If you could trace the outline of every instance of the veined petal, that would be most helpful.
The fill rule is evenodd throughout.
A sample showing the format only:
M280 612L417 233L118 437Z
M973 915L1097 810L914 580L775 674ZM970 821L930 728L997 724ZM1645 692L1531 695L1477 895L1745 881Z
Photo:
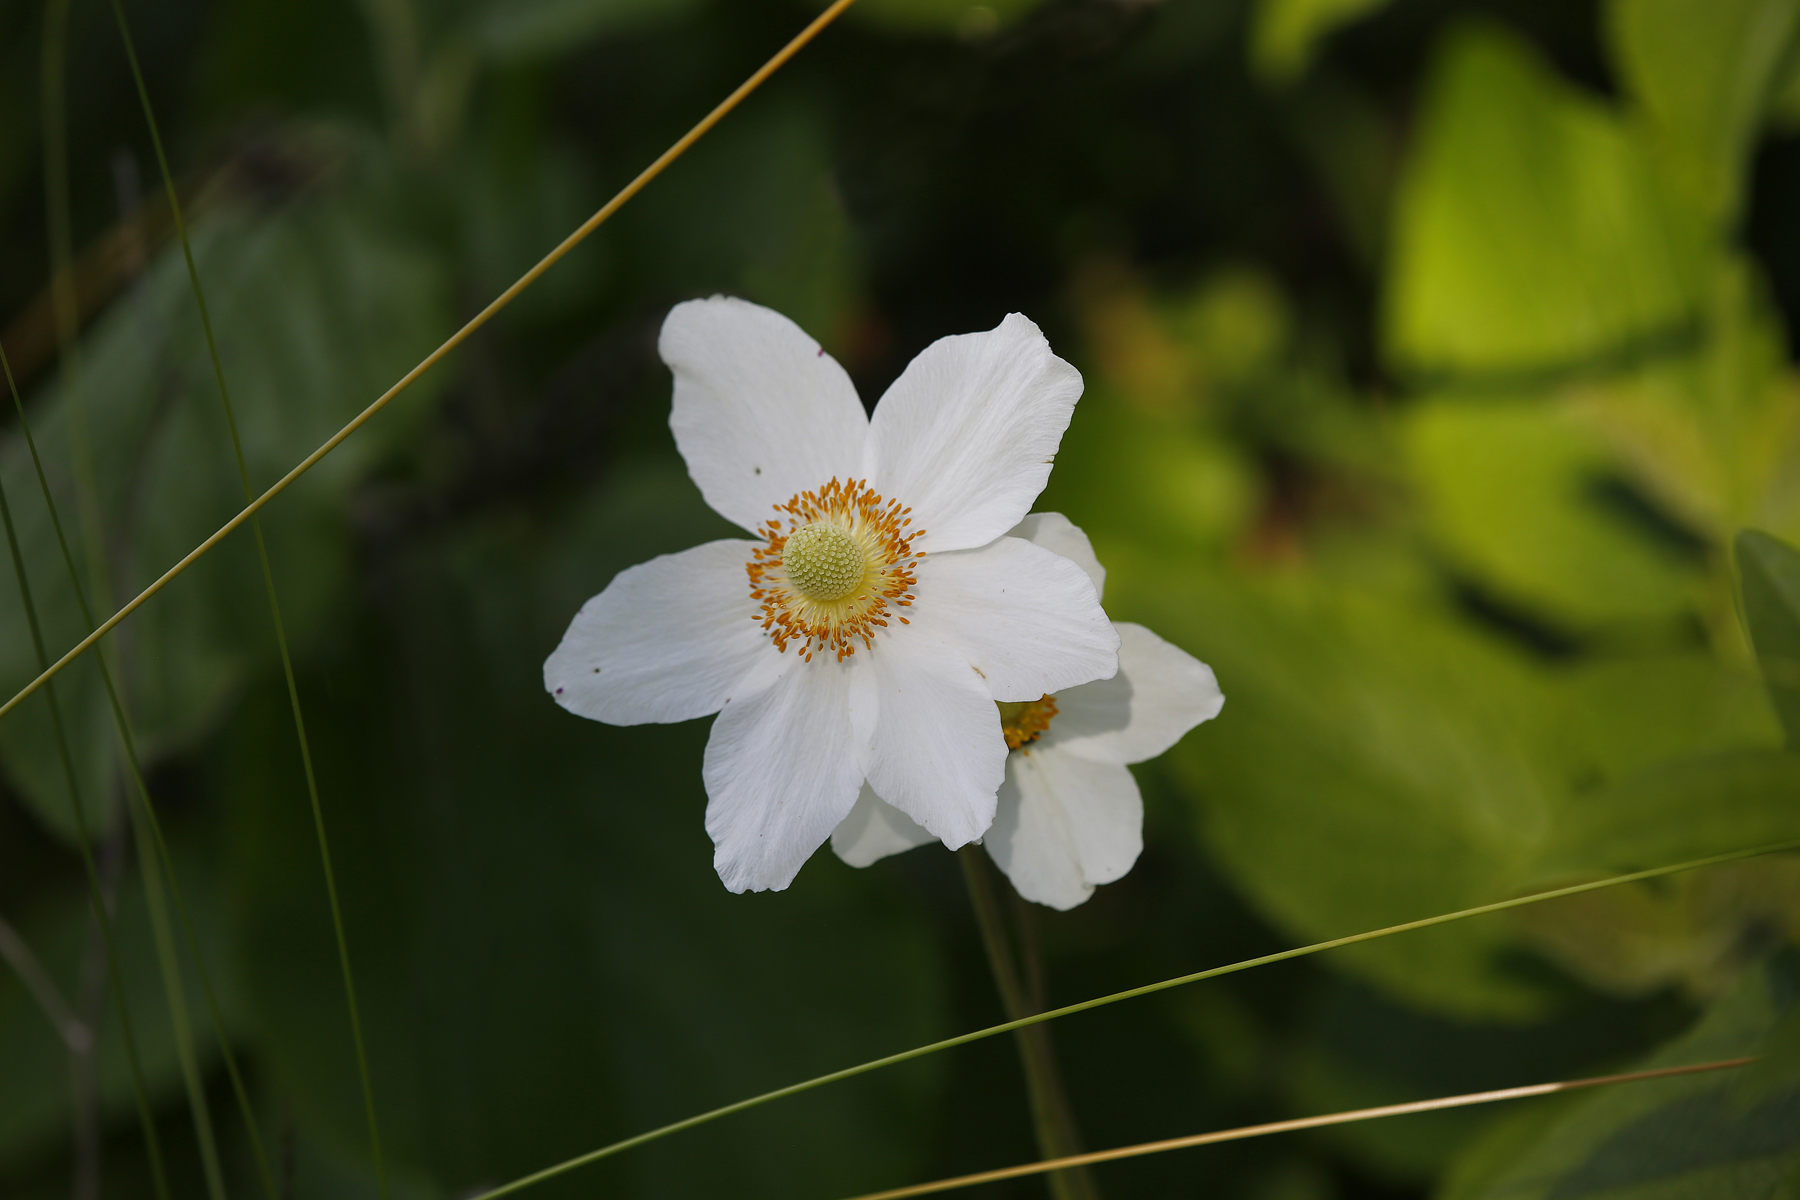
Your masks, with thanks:
M1063 752L1053 745L1011 754L994 822L983 844L1023 898L1064 911L1086 901L1097 885L1121 878L1134 864L1142 849L1142 800L1134 779L1126 767L1093 761Z
M664 320L658 351L675 376L670 424L690 474L711 507L740 526L759 533L774 505L836 477L846 481L862 468L868 421L851 381L842 368L790 319L772 310L734 298L719 296L677 304Z
M753 669L781 659L756 622L757 608L749 596L745 566L754 543L722 539L620 571L604 590L585 603L544 665L544 685L562 707L581 716L618 725L681 721L719 711Z
M918 561L915 604L905 611L912 625L901 637L917 632L931 634L960 652L996 701L1026 701L1115 673L1119 637L1102 610L1090 579L1075 562L1022 539L1006 536L978 549L931 555Z
M831 834L831 847L840 859L854 867L865 867L880 859L935 840L930 833L904 814L884 801L865 783L850 813Z
M879 641L867 659L868 675L856 683L868 691L857 707L873 719L858 722L867 749L864 764L868 784L879 795L953 850L982 836L993 819L995 793L1003 778L1007 753L996 708L986 688L961 654L917 629L906 628Z
M1067 752L1100 762L1134 764L1162 754L1196 725L1217 716L1225 700L1210 667L1140 625L1116 623L1120 638L1118 675L1056 694L1058 712L1048 737Z
M1012 313L992 332L943 337L919 354L885 393L872 416L865 469L876 491L911 507L915 527L925 531L916 547L933 552L985 545L1020 522L1046 483L1060 440L1083 388L1079 372L1054 355L1034 322Z
M1099 562L1086 533L1059 512L1031 513L1007 534L1031 542L1071 560L1081 567L1093 583L1097 599L1103 600L1106 570Z
M729 891L785 889L811 854L828 838L854 805L862 780L859 750L852 732L849 707L852 676L863 664L817 661L787 672L762 691L731 698L715 722L704 756L703 775L709 800L704 824L715 845L715 868Z

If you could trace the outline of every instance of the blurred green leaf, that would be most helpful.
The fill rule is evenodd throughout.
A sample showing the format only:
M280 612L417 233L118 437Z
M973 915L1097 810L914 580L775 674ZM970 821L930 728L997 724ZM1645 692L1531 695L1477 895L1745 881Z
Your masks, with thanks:
M1384 8L1390 0L1258 0L1251 28L1251 59L1258 72L1271 82L1286 83L1300 76L1309 64L1319 42L1338 29Z
M1459 565L1509 599L1576 626L1621 620L1666 620L1685 609L1696 591L1699 572L1630 521L1604 489L1614 469L1607 446L1575 413L1530 401L1471 403L1440 400L1423 402L1405 418L1405 443L1429 526Z
M1800 551L1758 530L1744 530L1738 534L1735 545L1744 621L1771 701L1787 733L1789 745L1800 746Z
M385 229L354 197L337 195L271 214L243 207L220 212L195 230L194 250L208 297L254 486L271 484L425 355L449 325L443 271L416 244ZM85 340L83 382L117 595L90 599L98 615L136 593L242 507L242 492L184 266L177 250L162 258ZM193 743L210 729L245 678L273 656L274 642L248 532L229 540L173 583L110 639L143 754L150 764ZM320 464L262 514L290 637L304 642L347 575L349 544L341 503L352 486L415 426L441 381L431 377ZM50 652L56 656L86 633L22 439L14 435L0 455ZM68 835L74 824L45 708L34 702L0 727L0 745L9 775L48 826ZM92 823L99 826L115 777L116 736L95 669L87 662L58 678ZM54 390L33 405L33 422L67 533L78 539L66 394ZM0 587L0 623L22 633L0 645L0 679L15 689L37 675L15 586Z
M1734 0L1698 5L1676 0L1614 0L1605 7L1614 61L1654 133L1674 183L1702 217L1721 226L1736 219L1749 152L1761 124L1776 73L1793 46L1800 8L1794 0Z
M1800 1143L1800 1075L1790 1076L1781 1087L1747 1104L1739 1097L1740 1077L1722 1072L1619 1085L1550 1102L1538 1100L1468 1152L1440 1194L1446 1200L1559 1200L1602 1195L1611 1200L1760 1200L1789 1197L1783 1182L1791 1177ZM1637 1066L1642 1070L1759 1054L1795 996L1791 962L1746 973L1736 988L1711 1009L1696 1027Z
M1562 81L1521 41L1488 25L1462 28L1442 46L1424 97L1416 140L1398 190L1385 302L1385 345L1395 365L1413 374L1508 373L1566 366L1614 355L1678 327L1693 317L1705 241L1666 201L1655 168L1635 131L1604 104Z

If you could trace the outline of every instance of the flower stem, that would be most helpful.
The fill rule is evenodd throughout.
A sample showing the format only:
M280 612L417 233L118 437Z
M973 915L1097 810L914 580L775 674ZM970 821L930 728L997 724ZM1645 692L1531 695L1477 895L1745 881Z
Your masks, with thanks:
M1007 927L1003 896L981 849L967 845L959 853L965 879L995 983L1008 1019L1017 1020L1044 1011L1043 971L1027 908L1018 901L1014 914L1023 961L1014 955L1013 938ZM1081 1152L1079 1134L1059 1071L1048 1025L1034 1024L1013 1031L1024 1074L1038 1148L1046 1158L1070 1157ZM1098 1188L1085 1165L1050 1173L1047 1179L1054 1200L1099 1200Z

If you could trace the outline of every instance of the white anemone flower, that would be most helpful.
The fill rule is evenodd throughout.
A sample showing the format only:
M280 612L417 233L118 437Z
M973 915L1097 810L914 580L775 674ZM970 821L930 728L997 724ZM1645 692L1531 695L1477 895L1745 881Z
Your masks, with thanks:
M1138 786L1127 766L1161 755L1193 727L1218 715L1225 701L1210 667L1137 624L1115 623L1121 639L1117 674L1025 703L999 704L1009 756L995 821L982 843L1023 898L1064 911L1083 903L1099 885L1122 878L1141 854L1143 806ZM832 835L833 850L847 863L859 867L936 839L931 832L885 801L877 788L864 788L853 811ZM1084 533L1059 513L1029 515L1011 534L1047 547L1082 565L1101 592L1105 576Z
M1119 641L1082 566L1029 540L1008 536L1041 491L1083 385L1031 321L1014 313L991 332L945 337L923 350L889 388L869 418L846 372L790 319L742 300L717 297L676 305L662 327L658 349L675 376L671 428L692 477L710 506L754 536L716 541L628 568L582 607L544 668L545 686L569 712L617 725L681 721L717 712L702 767L716 871L730 891L782 889L852 809L866 782L917 826L953 848L982 837L992 822L1008 756L997 703L1022 702L1115 673Z

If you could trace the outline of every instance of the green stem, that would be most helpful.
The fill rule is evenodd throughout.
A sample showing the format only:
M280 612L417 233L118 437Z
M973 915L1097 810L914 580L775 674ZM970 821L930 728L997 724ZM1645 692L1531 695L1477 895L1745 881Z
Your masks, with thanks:
M1004 898L983 850L971 844L958 852L961 866L992 974L1009 1022L1037 1015L1043 1008L1042 967L1034 937L1024 921L1029 915L1020 911L1020 944L1025 957L1023 975L1006 925ZM1037 1143L1043 1159L1058 1159L1082 1153L1080 1137L1062 1080L1047 1024L1028 1024L1013 1031L1025 1078ZM1085 1166L1050 1172L1046 1178L1054 1200L1098 1200L1098 1187Z

